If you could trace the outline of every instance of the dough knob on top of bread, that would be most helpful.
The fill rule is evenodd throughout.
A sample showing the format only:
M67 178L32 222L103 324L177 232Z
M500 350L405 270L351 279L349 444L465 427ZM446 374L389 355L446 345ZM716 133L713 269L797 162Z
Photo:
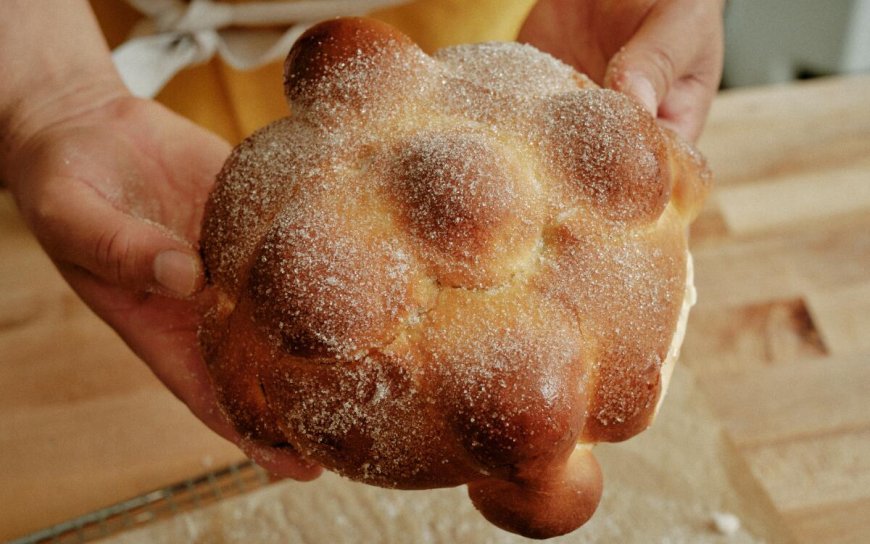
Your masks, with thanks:
M227 160L206 207L201 248L215 303L201 326L201 346L223 409L246 439L289 449L346 477L379 486L418 489L467 484L473 503L490 521L510 531L540 538L566 533L583 524L594 512L602 491L601 473L589 448L596 442L625 440L651 424L677 352L693 295L686 229L699 211L711 177L696 150L663 128L629 98L598 86L566 65L526 45L499 43L457 46L426 55L406 36L382 23L361 19L336 19L313 27L293 46L285 65L285 91L292 113L246 138Z

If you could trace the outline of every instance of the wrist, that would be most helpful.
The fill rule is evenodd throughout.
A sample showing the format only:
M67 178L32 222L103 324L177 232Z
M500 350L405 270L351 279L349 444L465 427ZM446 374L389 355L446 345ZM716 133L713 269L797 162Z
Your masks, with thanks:
M35 87L33 91L9 104L9 108L0 114L0 182L8 189L14 191L19 183L20 166L26 157L29 144L37 139L39 135L52 128L86 115L105 106L118 98L129 94L116 74L111 73L94 73L66 80L62 85L47 81L34 81Z
M107 46L86 0L49 1L45 0L4 0L4 17L0 19L0 64L3 68L3 86L0 90L0 182L13 189L16 184L16 162L27 143L43 130L83 114L127 93L115 69Z

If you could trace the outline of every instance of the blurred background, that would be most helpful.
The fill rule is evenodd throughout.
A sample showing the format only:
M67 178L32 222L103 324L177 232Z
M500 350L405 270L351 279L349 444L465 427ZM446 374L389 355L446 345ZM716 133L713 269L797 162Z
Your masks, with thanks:
M726 9L726 52L723 85L729 87L769 84L819 76L870 71L870 0L729 0Z

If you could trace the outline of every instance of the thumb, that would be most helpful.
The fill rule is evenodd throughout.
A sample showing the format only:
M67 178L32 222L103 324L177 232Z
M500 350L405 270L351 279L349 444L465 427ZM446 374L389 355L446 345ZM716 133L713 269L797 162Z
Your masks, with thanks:
M695 141L702 131L705 119L716 93L722 69L722 12L725 0L699 2L692 0L671 0L657 2L645 17L628 43L609 61L605 75L605 86L624 92L634 98L666 127L674 131L688 141Z
M659 74L659 77L655 77L646 70L637 69L633 70L622 69L618 71L609 69L605 81L605 87L620 91L635 99L652 117L657 117L658 105L667 92L669 81L666 76Z
M191 245L160 225L127 213L115 207L89 186L76 183L65 186L66 194L62 197L44 197L40 212L40 238L48 253L55 259L78 267L111 284L137 291L153 291L177 297L186 297L196 292L203 283L202 267L198 254Z
M692 68L697 52L704 49L700 41L709 37L703 32L697 32L704 14L704 8L697 2L682 2L680 6L658 3L648 13L633 36L609 61L605 74L604 86L626 93L637 101L655 117L659 106L668 94L674 82L686 74Z
M636 37L618 52L608 64L604 81L604 86L622 92L633 98L654 117L657 115L659 105L667 94L676 78L676 63L671 52L656 41L643 40Z

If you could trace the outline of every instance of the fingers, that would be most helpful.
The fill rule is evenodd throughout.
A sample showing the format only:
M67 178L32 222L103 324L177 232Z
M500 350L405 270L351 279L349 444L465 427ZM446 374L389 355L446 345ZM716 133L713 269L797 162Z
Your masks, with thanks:
M158 292L178 297L186 297L197 291L203 283L202 268L198 254L190 245L159 225L118 210L91 186L84 183L56 184L57 189L49 188L35 209L40 240L54 259L80 267L106 282L136 291Z
M200 384L201 394L196 398L191 398L190 394L184 395L188 398L182 398L194 414L211 429L224 438L233 443L241 449L245 455L265 470L275 479L281 479L288 478L300 481L309 481L317 478L322 474L323 468L319 465L303 458L296 450L289 446L268 446L254 442L241 436L235 429L224 414L217 407L217 399L206 376L204 383Z
M657 2L650 10L633 36L609 62L605 76L605 86L624 92L633 97L652 114L658 116L689 140L695 140L700 133L704 119L717 89L722 67L722 17L723 1L699 2L688 0L671 0Z
M300 481L310 481L320 476L323 471L321 466L305 459L291 446L269 446L255 442L240 435L223 412L218 407L217 397L208 377L204 362L198 355L186 365L192 369L185 384L164 376L160 377L190 409L193 413L211 429L240 448L244 454L270 474L275 479L289 478Z
M288 448L268 447L253 444L244 441L237 443L245 454L258 465L264 469L275 478L289 478L299 481L309 481L317 478L323 473L323 467L303 459L293 450Z
M320 466L305 459L290 447L271 447L255 443L241 436L220 408L205 363L196 347L200 311L189 301L137 294L99 279L81 268L60 264L60 271L93 310L115 329L135 353L147 363L158 379L199 419L214 432L239 447L245 454L275 477L307 481L318 477L323 470Z

